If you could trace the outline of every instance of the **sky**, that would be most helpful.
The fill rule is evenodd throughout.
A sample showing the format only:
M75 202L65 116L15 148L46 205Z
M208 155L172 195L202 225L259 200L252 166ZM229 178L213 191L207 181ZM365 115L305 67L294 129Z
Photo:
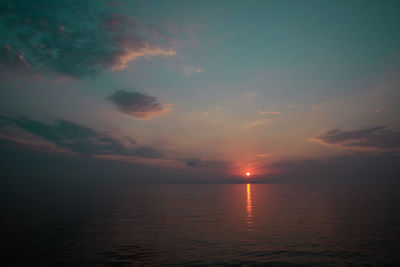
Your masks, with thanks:
M29 179L119 179L137 181L208 181L213 182L256 181L394 180L400 176L400 83L400 22L398 1L117 1L43 1L2 1L0 8L0 157L4 165L2 180Z

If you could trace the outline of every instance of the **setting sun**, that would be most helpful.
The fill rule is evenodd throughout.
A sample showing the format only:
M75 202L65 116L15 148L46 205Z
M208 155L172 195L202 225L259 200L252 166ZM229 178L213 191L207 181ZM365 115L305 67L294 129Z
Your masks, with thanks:
M251 174L250 172L246 172L246 176L248 177L252 175Z

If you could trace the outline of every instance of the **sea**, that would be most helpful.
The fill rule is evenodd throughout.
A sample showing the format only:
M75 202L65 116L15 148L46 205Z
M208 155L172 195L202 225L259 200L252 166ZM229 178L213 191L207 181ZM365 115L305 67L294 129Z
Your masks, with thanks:
M77 183L37 183L1 184L0 194L0 226L2 258L2 266L226 266L400 266L400 191L398 185L381 183L344 183L270 184L244 183L236 184L152 184L121 182Z

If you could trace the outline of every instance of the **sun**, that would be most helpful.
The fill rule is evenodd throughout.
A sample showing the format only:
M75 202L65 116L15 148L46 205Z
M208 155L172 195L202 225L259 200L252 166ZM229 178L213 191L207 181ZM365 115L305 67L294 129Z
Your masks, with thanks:
M251 176L251 173L250 172L246 172L246 176L249 177Z

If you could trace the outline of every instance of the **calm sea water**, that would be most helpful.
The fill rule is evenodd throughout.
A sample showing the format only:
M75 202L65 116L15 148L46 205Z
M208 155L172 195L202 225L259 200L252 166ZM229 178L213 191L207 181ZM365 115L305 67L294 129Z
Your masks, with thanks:
M7 266L57 265L80 266L105 266L204 265L249 265L268 264L276 266L383 265L400 265L400 198L397 186L331 184L305 185L237 184L159 184L155 185L117 184L80 185L76 184L45 184L41 185L22 184L1 186L1 225L2 263L7 262Z

